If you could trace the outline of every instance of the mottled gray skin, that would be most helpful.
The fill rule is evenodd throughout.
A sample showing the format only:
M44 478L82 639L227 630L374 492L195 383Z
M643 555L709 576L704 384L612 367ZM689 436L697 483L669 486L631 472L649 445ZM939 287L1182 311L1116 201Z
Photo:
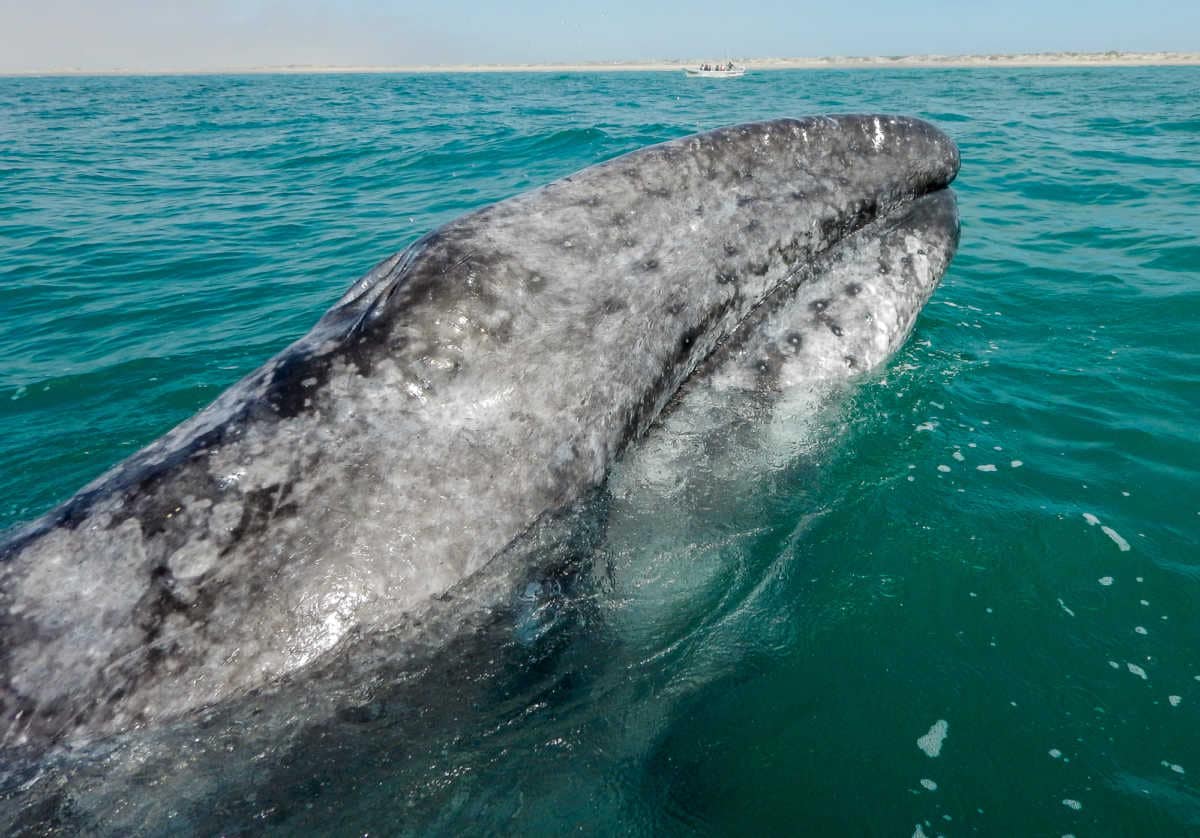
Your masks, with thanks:
M485 810L495 825L523 807L567 811L582 804L577 795L592 770L596 789L605 785L604 768L581 761L570 785L542 787L516 780L520 796L481 780L442 784L429 778L484 772L499 751L520 753L579 722L580 707L568 700L514 724L497 726L497 719L522 714L545 687L528 683L529 670L545 672L548 655L556 679L570 680L577 666L635 694L646 684L628 673L613 643L652 652L679 637L672 627L693 622L687 613L706 607L705 585L723 586L739 551L723 549L731 536L752 538L760 522L746 500L771 493L772 470L817 467L820 454L809 447L833 434L827 409L854 379L879 367L902 342L954 253L959 229L953 193L943 189L874 221L824 252L773 291L690 376L643 438L628 447L610 472L603 492L558 526L538 526L506 570L505 554L424 611L422 633L446 638L422 652L409 627L367 635L291 678L160 727L144 728L0 770L0 833L45 835L51 822L61 834L237 834L274 827L288 834L388 833L420 835L458 832L474 819L463 809ZM653 747L648 717L673 713L678 705L661 694L650 706L642 702L636 725L615 724L605 752L615 761L643 762ZM689 653L691 676L702 680L738 663L738 651L718 645ZM470 609L488 603L504 578L518 596L485 614ZM545 569L562 561L567 595ZM513 572L530 558L530 548L541 558L524 578ZM606 702L625 707L640 699L604 692Z
M928 124L907 118L850 116L756 123L693 136L626 155L452 222L371 270L303 338L229 390L207 409L118 466L0 546L0 744L75 741L174 718L332 661L331 651L375 634L393 644L422 631L423 616L549 519L599 487L615 457L656 418L687 376L766 298L857 228L951 182L959 164L954 143ZM497 586L474 599L503 598L510 576L497 574Z

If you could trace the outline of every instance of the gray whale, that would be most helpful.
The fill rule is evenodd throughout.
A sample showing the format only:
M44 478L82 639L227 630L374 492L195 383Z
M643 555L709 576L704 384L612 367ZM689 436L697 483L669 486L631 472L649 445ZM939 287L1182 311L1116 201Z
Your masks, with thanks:
M0 747L65 746L184 718L193 713L312 678L351 684L379 663L444 642L471 616L507 600L532 563L559 560L577 526L575 511L603 482L619 455L655 421L695 369L753 325L770 302L803 285L818 262L875 221L900 216L951 183L960 162L953 142L924 121L890 116L844 116L766 122L725 128L631 153L451 222L368 272L305 336L220 396L211 406L91 483L64 504L11 535L0 548ZM858 332L821 311L814 321L829 340ZM941 210L917 221L949 229L944 198ZM847 368L878 363L846 350L841 359Z

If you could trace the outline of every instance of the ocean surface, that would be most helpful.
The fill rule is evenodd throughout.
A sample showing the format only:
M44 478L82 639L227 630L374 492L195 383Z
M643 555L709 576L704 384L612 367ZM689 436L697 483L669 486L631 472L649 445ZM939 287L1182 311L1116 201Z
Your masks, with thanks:
M432 228L462 213L644 145L739 121L812 113L882 111L929 118L960 144L961 249L904 350L822 418L800 463L785 462L715 509L715 526L668 540L648 558L604 557L631 585L584 584L574 595L588 602L546 645L511 644L483 677L495 700L473 701L431 726L415 746L342 754L345 769L276 788L274 809L221 828L299 834L449 834L1177 835L1200 832L1200 68L766 71L728 82L661 73L0 78L0 527L31 519L196 411L305 331L360 273ZM148 833L176 829L166 805Z

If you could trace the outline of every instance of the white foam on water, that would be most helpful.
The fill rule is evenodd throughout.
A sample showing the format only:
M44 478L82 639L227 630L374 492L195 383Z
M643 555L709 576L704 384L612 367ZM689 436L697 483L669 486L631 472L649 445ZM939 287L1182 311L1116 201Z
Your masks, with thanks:
M1108 663L1113 669L1120 669L1120 665L1118 662L1109 660Z
M1116 544L1121 552L1129 551L1131 548L1129 543L1113 529L1107 526L1101 526L1101 530Z
M1053 759L1058 759L1062 756L1062 752L1056 748L1051 748L1048 753Z
M1131 549L1129 543L1113 529L1107 526L1101 526L1101 530L1117 545L1120 551L1125 552ZM1100 520L1096 515L1086 512L1081 515L1090 526L1095 526L1100 524ZM1138 581L1142 581L1139 576Z
M1180 765L1171 763L1166 760L1161 761L1161 765L1178 774L1186 774L1185 769Z
M951 471L950 465L939 464L936 469L940 472L947 473Z
M1067 606L1060 597L1057 601L1062 610L1070 616L1076 616L1074 611Z
M1182 701L1182 697L1178 695L1169 695L1168 698L1169 704L1173 707L1178 707Z
M911 838L929 838L923 830L921 824L917 824Z
M1064 806L1077 811L1081 810L1084 807L1080 801L1072 799L1064 799L1062 802Z
M1126 666L1129 672L1139 677L1144 680L1148 680L1148 676L1145 670L1139 665L1127 662Z
M1014 468L1019 468L1024 465L1023 461L1019 460L1012 460L1010 463L1010 467L1016 469Z
M961 462L965 461L965 457L961 451L956 450L952 454L953 459L957 461Z
M918 432L925 431L931 432L938 427L938 422L934 421L926 421L916 426L915 430Z
M1134 628L1134 632L1140 635L1146 636L1149 632L1142 626L1137 626Z
M1101 577L1098 581L1100 585L1105 586L1110 586L1114 583L1114 578L1110 576L1104 576L1106 577Z
M920 780L920 785L929 791L936 791L938 787L937 783L930 779L924 779L924 778Z
M948 724L946 720L939 719L934 723L926 734L918 738L917 743L918 748L931 758L939 757L944 742L948 735Z
M997 470L995 464L984 464L976 467L978 471L985 472L994 472Z
M1150 604L1148 600L1142 599L1143 600L1139 600L1139 601L1142 606L1147 606L1147 608Z

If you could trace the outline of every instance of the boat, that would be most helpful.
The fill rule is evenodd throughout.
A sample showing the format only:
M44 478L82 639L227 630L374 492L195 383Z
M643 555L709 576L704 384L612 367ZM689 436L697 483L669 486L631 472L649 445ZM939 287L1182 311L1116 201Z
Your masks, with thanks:
M730 78L743 76L747 71L744 65L734 65L731 61L724 64L712 65L702 65L698 67L684 67L685 76L690 77L713 78Z

